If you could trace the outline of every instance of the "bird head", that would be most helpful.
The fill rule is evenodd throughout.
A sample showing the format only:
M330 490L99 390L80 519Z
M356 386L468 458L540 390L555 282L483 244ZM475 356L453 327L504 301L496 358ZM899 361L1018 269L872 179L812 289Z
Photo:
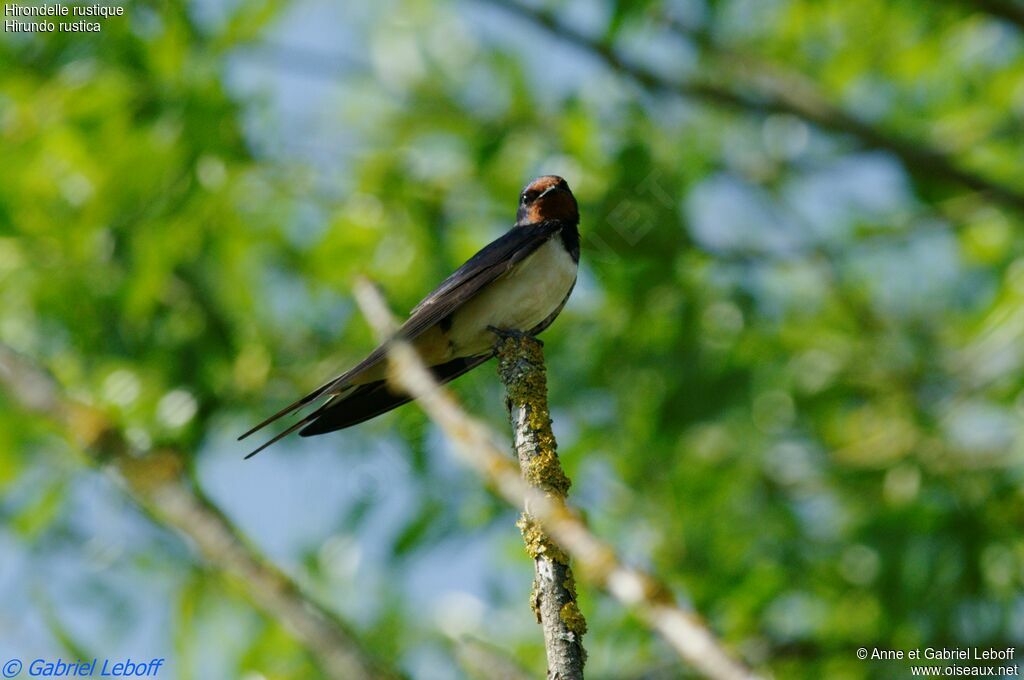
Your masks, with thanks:
M517 214L517 226L550 220L558 220L577 224L579 220L578 205L567 183L562 177L547 175L536 178L525 187L521 193Z

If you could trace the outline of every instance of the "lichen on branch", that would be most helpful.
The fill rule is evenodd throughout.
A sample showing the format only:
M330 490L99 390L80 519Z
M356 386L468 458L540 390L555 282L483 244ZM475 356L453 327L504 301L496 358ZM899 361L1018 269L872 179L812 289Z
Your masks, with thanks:
M541 342L529 336L516 334L500 338L496 346L499 375L506 388L506 402L514 435L514 446L523 478L528 484L559 503L563 503L571 484L560 463L547 400L546 370ZM527 553L534 559L535 577L530 599L531 606L543 628L548 662L548 677L560 680L582 680L586 653L582 645L582 637L588 628L578 605L575 582L566 552L555 543L532 516L528 502L517 525L522 533Z
M542 346L538 340L527 336L510 336L501 339L497 346L499 376L506 387L506 401L516 435L515 446L526 481L536 487L564 498L572 483L562 468L557 455L557 443L553 434L547 400L547 380Z

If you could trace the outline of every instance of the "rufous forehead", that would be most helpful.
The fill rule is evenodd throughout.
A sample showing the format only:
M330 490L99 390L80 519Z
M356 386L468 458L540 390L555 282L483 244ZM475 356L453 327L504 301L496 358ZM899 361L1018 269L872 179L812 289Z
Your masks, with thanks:
M527 191L533 190L541 192L564 181L560 176L543 176L532 181L526 188Z

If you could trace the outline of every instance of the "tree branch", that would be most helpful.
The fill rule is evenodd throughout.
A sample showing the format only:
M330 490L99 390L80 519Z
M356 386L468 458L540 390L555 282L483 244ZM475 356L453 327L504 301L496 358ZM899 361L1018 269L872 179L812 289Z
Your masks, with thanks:
M497 343L498 374L506 388L506 402L514 435L514 445L523 477L532 487L559 502L564 502L571 482L560 465L547 402L546 371L541 343L531 336L507 336ZM586 629L586 622L578 606L574 578L568 555L553 543L534 519L528 504L517 525L521 529L528 553L534 559L535 575L531 604L544 633L549 680L582 680L586 653L581 641Z
M963 4L972 8L983 11L997 18L1012 23L1019 31L1024 31L1024 6L1013 0L962 0Z
M603 589L629 608L651 628L659 633L680 656L707 677L719 680L752 680L758 676L733 659L698 615L683 610L675 603L667 586L647 573L623 564L612 547L592 534L580 517L559 498L545 493L527 484L520 475L520 470L495 443L497 439L487 426L467 414L446 389L441 388L409 343L393 336L396 324L379 293L365 280L356 286L356 298L364 314L381 339L388 339L388 355L392 370L390 379L414 397L426 412L456 444L455 451L463 462L475 470L510 504L517 506L525 500L533 516L560 547L578 563L581 577Z
M357 680L397 676L366 653L346 625L331 612L302 592L295 582L269 562L242 538L240 533L214 504L206 498L185 473L182 453L164 449L141 451L133 447L119 430L98 410L65 397L50 376L5 346L0 344L0 383L27 410L48 418L68 433L86 454L90 462L110 471L129 497L150 515L190 538L208 563L238 582L247 596L272 619L281 621L310 652L328 676L340 680Z
M476 0L502 8L523 18L561 39L597 57L613 70L625 75L644 88L656 92L666 92L703 101L713 105L740 111L764 114L783 113L795 116L826 130L855 137L865 148L885 150L900 158L911 174L957 184L986 195L991 199L1024 213L1024 193L1014 186L965 168L949 154L901 134L878 127L834 105L807 80L793 73L760 73L754 80L734 89L719 83L694 77L676 80L670 80L639 64L631 63L606 42L588 36L544 11L525 6L513 0Z

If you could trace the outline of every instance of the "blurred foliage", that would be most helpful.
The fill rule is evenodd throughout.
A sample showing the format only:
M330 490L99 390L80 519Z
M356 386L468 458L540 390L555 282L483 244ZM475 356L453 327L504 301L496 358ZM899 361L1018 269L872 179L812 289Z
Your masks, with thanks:
M783 677L864 678L893 668L856 661L854 649L1024 645L1023 485L1024 246L1020 212L867 147L856 135L826 133L793 116L723 108L636 83L518 13L490 4L392 0L370 10L305 3L136 3L96 35L5 35L0 44L0 340L47 366L74 396L106 409L138 447L171 446L191 459L239 458L244 449L226 443L247 422L293 398L365 352L372 342L347 293L354 274L369 274L403 310L512 221L516 191L534 174L565 175L583 206L583 270L575 298L545 338L556 427L576 498L599 533L673 584L746 659ZM958 2L795 0L608 4L582 0L554 9L559 18L669 80L695 75L743 89L750 78L802 77L831 102L872 125L951 154L970 172L1013 183L1024 147L1024 29ZM370 483L289 568L356 624L378 656L398 660L414 677L456 677L455 654L434 620L403 596L421 553L460 537L470 544L496 532L504 549L492 558L524 581L493 580L473 601L516 625L483 627L474 633L536 672L544 652L526 603L528 572L509 511L458 473L437 474L438 436L413 407L317 444L397 445L409 493L382 534L359 534L389 497ZM170 613L145 606L100 609L104 621L131 612L159 630L181 677L234 677L256 668L266 677L313 677L316 667L280 626L253 613L219 577L196 567L176 542L151 529L129 554L141 582L175 592ZM68 463L67 444L0 395L0 516L32 565L90 551L90 531L71 512L72 480L96 486L95 475ZM591 678L675 677L670 651L612 603L584 589ZM376 586L331 576L331 556L353 551L336 535L358 535L361 553L378 555ZM498 382L486 367L456 385L474 409L504 428ZM76 638L58 603L50 611L54 640ZM342 594L369 592L373 606L354 609ZM306 497L300 518L324 513L317 498ZM260 456L297 456L298 443ZM337 474L360 465L346 453Z

